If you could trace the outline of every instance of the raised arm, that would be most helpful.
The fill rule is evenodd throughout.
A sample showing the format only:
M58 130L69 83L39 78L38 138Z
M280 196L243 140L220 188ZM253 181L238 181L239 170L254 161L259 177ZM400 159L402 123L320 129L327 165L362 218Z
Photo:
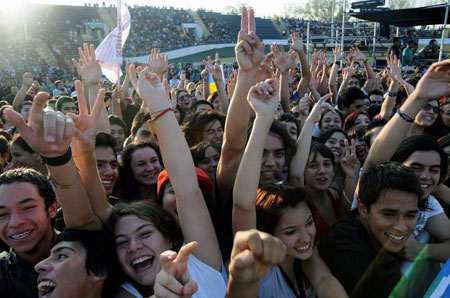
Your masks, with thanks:
M70 144L74 130L74 125L71 119L60 112L56 112L49 108L43 109L50 94L43 92L36 95L31 108L28 124L27 125L21 115L14 111L9 109L5 113L6 115L19 131L26 142L31 147L42 156L45 163L46 163L52 179L55 185L54 189L59 203L63 209L64 219L67 226L73 228L91 230L103 228L100 221L91 210L88 196L80 178L77 167L75 166L70 149Z
M283 46L275 44L271 46L271 51L274 56L273 61L277 68L280 73L280 82L279 99L284 113L290 113L290 103L289 82L289 71L291 63L290 60L292 56L294 60L296 55L293 51L291 56L290 54L288 59L286 56Z
M337 80L339 65L342 60L344 56L344 52L342 52L341 47L337 45L333 50L334 62L330 72L329 82L328 83L329 91L332 95L332 104L336 105L337 103L337 94L338 96L337 88L336 83L337 85Z
M292 40L291 48L297 53L300 63L300 68L301 78L299 83L297 87L297 92L300 94L305 94L308 90L308 86L311 78L311 74L310 67L303 49L303 34L301 37L298 32L294 32L291 36L291 42Z
M33 83L33 77L31 73L30 72L26 72L23 76L23 81L21 87L18 92L15 96L12 104L13 108L17 111L19 106L23 102L27 92L29 90Z
M409 128L418 112L431 100L435 100L450 95L450 59L448 59L431 65L429 69L418 83L416 88L407 99L399 110L383 128L376 139L370 150L364 165L364 171L375 165L381 162L388 161L396 151L400 143L407 135Z
M264 46L255 33L256 29L254 15L252 9L247 13L245 6L242 10L241 29L239 33L238 42L235 48L236 59L239 66L236 85L226 119L221 156L218 164L217 171L216 180L219 187L223 203L227 200L231 194L239 165L245 146L247 139L247 131L250 118L250 108L246 99L251 86L254 84L260 64L264 57Z
M401 61L394 55L389 56L391 57L386 58L388 66L390 67L386 69L388 74L391 79L391 82L389 86L388 93L387 97L385 98L381 107L380 116L384 119L389 120L392 114L396 101L398 90L399 80L402 80L400 65Z
M89 47L85 42L83 48L78 48L79 53L80 57L80 64L74 59L72 57L72 61L83 81L88 89L89 99L89 104L91 110L95 103L98 93L100 89L100 81L102 74L101 66L96 59L95 52L95 47L91 44ZM97 130L105 132L110 133L110 125L106 109L103 102L97 129Z
M197 241L200 245L193 254L207 264L219 271L221 270L222 259L218 243L211 219L204 199L200 190L194 165L190 151L186 141L181 132L177 121L172 111L170 111L169 102L165 89L159 78L156 74L150 73L147 67L139 73L139 78L136 78L136 73L133 65L130 66L130 74L133 85L137 86L136 90L145 103L152 115L160 115L155 117L155 120L151 121L152 128L158 137L158 140L165 166L170 178L171 183L175 192L177 210L185 242Z
M223 74L221 66L221 61L218 53L216 53L215 59L215 63L213 64L211 59L208 55L208 61L203 60L203 63L215 82L217 89L219 99L221 108L222 108L222 113L226 115L228 110L229 102L225 88L224 82L223 79Z
M353 58L353 60L360 60L363 64L366 74L367 78L363 88L367 93L370 93L372 89L375 82L375 74L367 58L364 53L359 50L359 49L355 47L350 50L350 54Z
M278 105L278 82L274 79L270 79L263 82L259 83L250 89L248 97L249 103L256 114L249 140L247 145L238 170L233 191L233 201L232 224L234 234L238 231L256 228L256 219L255 200L258 187L265 142Z

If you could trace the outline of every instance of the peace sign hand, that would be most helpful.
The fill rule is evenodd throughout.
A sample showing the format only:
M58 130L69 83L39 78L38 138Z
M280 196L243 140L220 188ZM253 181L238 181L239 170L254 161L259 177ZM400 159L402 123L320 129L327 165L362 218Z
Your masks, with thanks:
M356 155L356 144L355 139L351 139L351 146L349 146L349 143L347 139L344 140L345 146L345 155L342 157L341 162L341 167L345 175L350 178L358 177L359 175L360 168L361 164Z

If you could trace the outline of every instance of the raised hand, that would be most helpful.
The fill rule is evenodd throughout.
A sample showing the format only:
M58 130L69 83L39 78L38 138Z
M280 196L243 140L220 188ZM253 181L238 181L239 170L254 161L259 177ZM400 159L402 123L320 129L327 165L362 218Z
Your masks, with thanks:
M49 94L45 92L39 92L34 98L27 124L22 116L12 109L6 109L4 114L19 131L21 135L30 147L41 155L47 157L57 157L66 153L70 145L74 128L74 124L71 118L67 117L61 112L56 112L50 108L45 108L46 102L49 98Z
M298 32L295 32L290 35L291 40L291 44L290 45L291 49L297 52L303 52L303 34L300 35Z
M360 51L357 47L354 47L350 49L350 54L354 59L355 60L363 60L363 61L367 59L364 53Z
M391 79L400 83L404 80L403 79L401 72L401 60L397 58L397 56L391 54L390 56L386 58L387 64L389 68L385 68L388 74Z
M248 231L240 231L236 233L230 261L229 270L232 281L241 284L251 284L257 282L263 277L268 274L272 267L282 262L286 255L286 248L282 242L277 238L269 234L255 230L250 230Z
M149 64L150 70L160 76L164 75L168 70L169 66L168 61L168 56L161 53L159 48L152 48L151 52L148 58L149 60Z
M209 75L210 75L208 70L209 69L205 67L201 72L201 76L202 80L206 81L207 80L209 79Z
M33 84L33 75L29 72L25 72L23 75L23 84L29 87Z
M81 75L82 80L88 85L94 85L99 83L102 75L102 71L100 65L96 59L95 52L95 48L93 44L88 47L87 43L83 43L84 50L80 47L78 49L80 57L80 62L78 62L72 57L72 61L79 75Z
M341 162L341 167L346 177L358 177L361 165L356 155L356 144L355 139L351 139L351 145L349 145L349 143L347 139L344 140L345 146L345 155L342 157Z
M425 74L419 81L414 92L413 92L416 96L416 98L423 99L428 101L438 99L445 96L446 97L450 95L450 59L448 59L443 61L432 64Z
M235 48L235 53L237 62L239 66L240 71L253 71L257 70L261 62L264 58L264 45L259 39L256 34L256 28L254 14L253 10L251 8L248 12L244 6L242 9L241 25L241 29L238 36L238 42Z
M344 57L345 53L342 51L341 46L337 45L336 45L334 49L332 49L335 63L337 61L341 61Z
M324 109L329 109L332 113L336 113L336 112L332 106L328 103L325 101L328 100L331 96L331 94L326 94L318 100L316 104L315 104L308 117L308 119L314 123L316 123L320 121L321 113Z
M215 60L214 64L213 64L210 56L207 57L207 61L203 60L203 63L208 72L212 77L217 84L223 82L223 76L221 66L221 61L218 53L216 53Z
M279 88L277 79L268 79L264 82L258 83L250 89L247 100L252 108L255 112L257 116L267 116L272 119L274 116L278 106L278 88Z
M350 62L352 63L347 67L343 69L342 74L343 76L343 80L346 81L350 79L353 74L354 70L354 66L355 64L354 62Z
M278 45L274 43L271 47L271 52L273 53L274 57L273 56L273 61L275 65L281 73L286 73L288 72L290 68L291 62L286 55L283 46L278 46Z
M77 115L70 113L68 115L73 121L75 128L75 132L71 147L72 147L74 156L82 153L87 154L94 152L95 146L95 134L96 136L98 122L101 111L105 93L105 89L100 89L93 107L90 114L88 113L87 104L84 94L84 89L82 84L79 80L75 80L75 87L77 94L79 109L79 114Z
M198 246L197 242L192 242L185 245L179 250L178 254L173 251L166 251L160 254L161 271L157 274L154 287L154 293L156 298L163 297L191 297L197 290L197 283L189 275L187 265L189 257Z
M237 73L233 72L230 76L228 80L227 81L227 89L228 97L231 98L232 98L235 88L237 80Z

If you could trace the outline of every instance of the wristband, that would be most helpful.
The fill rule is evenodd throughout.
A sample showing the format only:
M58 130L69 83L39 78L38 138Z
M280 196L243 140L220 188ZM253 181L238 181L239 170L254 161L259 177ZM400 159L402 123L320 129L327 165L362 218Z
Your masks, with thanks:
M64 155L56 157L45 157L41 155L42 161L47 165L55 167L64 165L70 161L72 157L72 152L70 146L67 151Z
M398 95L398 91L388 91L388 96L393 97L397 96Z
M364 60L363 61L364 64L368 62L368 58L367 58Z
M401 118L407 122L413 123L414 121L414 119L407 115L402 111L399 109L397 109L397 113Z

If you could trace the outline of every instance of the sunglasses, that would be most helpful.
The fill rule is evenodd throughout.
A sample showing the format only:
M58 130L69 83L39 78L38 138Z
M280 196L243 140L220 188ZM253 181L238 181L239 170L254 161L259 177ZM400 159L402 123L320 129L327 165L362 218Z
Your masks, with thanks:
M180 96L182 97L178 98L178 101L184 101L191 98L191 96L186 95L184 96Z
M438 106L434 106L430 104L426 104L423 109L426 111L430 111L432 109L435 114L439 113L440 109Z

